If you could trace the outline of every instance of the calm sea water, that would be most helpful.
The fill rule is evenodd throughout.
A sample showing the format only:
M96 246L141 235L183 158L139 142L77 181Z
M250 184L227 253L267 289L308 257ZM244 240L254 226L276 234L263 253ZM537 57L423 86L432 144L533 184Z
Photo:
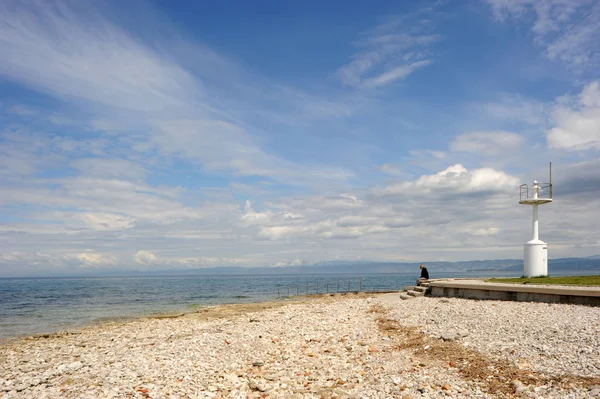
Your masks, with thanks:
M282 300L288 295L354 291L378 291L397 290L414 283L418 273L404 274L351 275L293 276L173 276L127 277L59 278L10 278L0 279L0 339L27 335L60 331L109 320L124 319L159 313L192 311L200 307L219 304L257 302L272 300ZM439 277L475 277L471 274L447 274Z

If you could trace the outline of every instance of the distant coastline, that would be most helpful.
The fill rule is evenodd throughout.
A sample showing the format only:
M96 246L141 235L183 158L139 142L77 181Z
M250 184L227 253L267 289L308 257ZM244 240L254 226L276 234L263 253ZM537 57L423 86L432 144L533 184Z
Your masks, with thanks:
M0 275L0 278L23 277L108 277L131 276L178 276L182 275L231 276L272 276L348 274L405 274L416 273L419 263L425 263L436 275L442 275L446 273L483 273L487 274L497 272L503 274L513 272L520 275L523 269L523 259L502 259L500 260L482 260L447 262L430 261L408 262L377 262L363 261L351 262L347 261L325 262L313 264L281 266L247 267L240 266L201 268L171 269L141 270L123 265L118 268L111 268L99 270L74 271L35 276L13 275ZM581 258L558 258L549 260L549 272L564 275L567 271L579 274L586 272L593 274L600 273L600 255Z

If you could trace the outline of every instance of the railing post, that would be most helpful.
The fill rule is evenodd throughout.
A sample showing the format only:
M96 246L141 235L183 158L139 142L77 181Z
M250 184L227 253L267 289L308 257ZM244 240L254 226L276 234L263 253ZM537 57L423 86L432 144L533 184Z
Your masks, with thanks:
M363 277L362 279L361 277L360 284L359 292L362 292L363 281Z
M351 291L350 290L350 287L351 281L349 278L348 283L348 287L347 292Z

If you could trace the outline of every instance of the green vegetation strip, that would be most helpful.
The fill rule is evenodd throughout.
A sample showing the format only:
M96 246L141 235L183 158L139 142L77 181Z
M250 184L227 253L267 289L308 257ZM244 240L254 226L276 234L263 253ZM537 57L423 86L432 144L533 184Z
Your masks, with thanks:
M489 282L504 283L527 284L540 284L563 285L588 286L600 286L600 274L595 276L575 276L553 277L513 278L492 278L484 281Z

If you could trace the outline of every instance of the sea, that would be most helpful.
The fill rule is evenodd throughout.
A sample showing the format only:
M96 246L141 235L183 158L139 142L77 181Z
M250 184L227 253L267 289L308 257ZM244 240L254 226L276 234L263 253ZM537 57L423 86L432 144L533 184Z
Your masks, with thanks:
M273 301L283 301L297 295L363 291L380 292L401 290L405 286L414 284L417 274L413 273L398 274L330 275L228 275L100 277L54 278L0 278L0 339L4 340L31 335L73 330L89 325L110 321L118 321L159 314L192 312L204 307L225 304ZM499 275L498 271L490 273L446 273L437 277L486 277Z

